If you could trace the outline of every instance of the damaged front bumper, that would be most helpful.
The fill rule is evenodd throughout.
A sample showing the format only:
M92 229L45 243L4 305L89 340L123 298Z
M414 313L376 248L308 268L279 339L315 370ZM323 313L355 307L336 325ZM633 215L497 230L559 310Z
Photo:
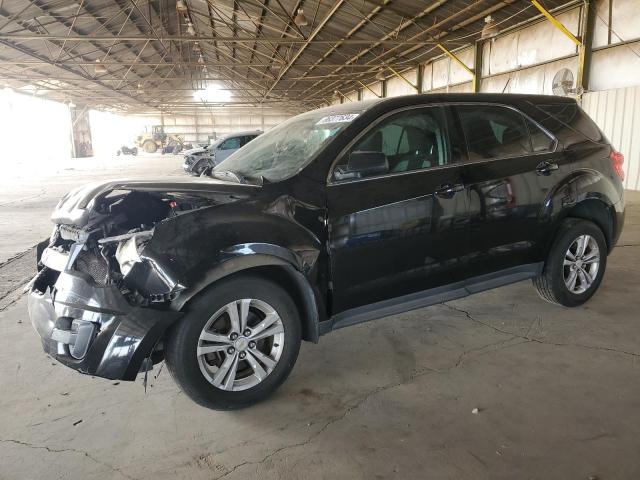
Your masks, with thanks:
M64 269L59 274L45 267L34 280L29 293L28 308L31 321L40 336L44 351L63 364L80 372L110 379L133 380L141 369L147 367L152 353L168 327L183 315L179 312L130 305L116 285L99 285L85 273ZM48 280L48 276L58 274L55 282Z

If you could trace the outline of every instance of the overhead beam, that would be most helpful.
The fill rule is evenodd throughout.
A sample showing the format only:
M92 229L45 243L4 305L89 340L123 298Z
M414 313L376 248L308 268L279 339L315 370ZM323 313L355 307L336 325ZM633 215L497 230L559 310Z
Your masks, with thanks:
M255 42L262 44L292 44L296 45L319 44L332 45L338 43L349 45L371 45L372 41L367 39L351 39L345 38L323 39L308 39L285 37L287 38L278 38L266 37L262 38L246 37L208 36L167 36L161 38L161 42L181 42L190 43L197 42L240 43L251 44ZM14 34L0 33L0 39L18 42L47 40L77 42L111 42L115 39L111 36L77 35L71 36L52 34ZM407 40L387 38L373 41L376 45L390 45L394 46L411 45L419 46L427 44L434 45L438 43L437 41L421 40ZM122 42L136 42L159 41L155 37L147 35L136 36L122 35L117 38ZM335 5L342 4L343 0Z
M567 29L561 21L560 21L541 4L536 0L530 0L531 2L551 23L576 45L580 46L582 43L574 34Z

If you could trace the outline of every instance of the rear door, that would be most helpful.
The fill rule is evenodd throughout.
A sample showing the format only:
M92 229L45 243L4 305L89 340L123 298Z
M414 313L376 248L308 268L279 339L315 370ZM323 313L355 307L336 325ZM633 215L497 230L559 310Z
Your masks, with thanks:
M550 224L542 213L554 186L558 181L569 173L570 165L561 152L556 151L557 141L551 134L516 109L503 105L470 104L456 106L455 110L468 147L468 155L464 171L464 180L467 190L471 220L471 235L468 276L482 275L540 261L539 243L547 237Z
M406 110L386 116L358 138L334 167L328 188L328 199L333 315L349 309L422 291L453 282L459 275L459 259L468 249L467 201L461 181L462 170L458 163L458 152L452 150L447 125L449 110L442 107L424 107ZM384 154L389 164L385 171L358 178L345 178L344 169L351 152L375 152Z

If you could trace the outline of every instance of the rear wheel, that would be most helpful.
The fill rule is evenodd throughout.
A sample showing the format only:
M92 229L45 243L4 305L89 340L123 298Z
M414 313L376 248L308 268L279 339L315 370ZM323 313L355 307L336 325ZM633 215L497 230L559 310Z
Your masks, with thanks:
M277 389L290 373L297 358L301 340L300 320L294 302L282 288L271 282L254 277L240 276L214 285L189 304L185 317L170 331L165 344L165 357L169 371L185 393L200 405L213 409L228 410L242 408L261 401Z
M541 297L549 302L569 307L575 307L583 304L593 295L600 285L605 271L607 258L607 246L604 235L599 227L592 222L579 219L569 218L564 221L560 228L550 252L542 274L533 281Z
M150 153L155 153L157 150L157 145L155 141L150 140L146 140L143 144L142 147L145 152Z

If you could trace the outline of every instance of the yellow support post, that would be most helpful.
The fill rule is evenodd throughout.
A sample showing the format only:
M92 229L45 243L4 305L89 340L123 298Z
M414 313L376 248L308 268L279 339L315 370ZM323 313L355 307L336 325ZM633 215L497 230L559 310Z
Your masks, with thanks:
M530 0L533 5L559 30L569 38L572 42L578 46L582 46L582 42L574 35L558 20L544 7L536 0Z
M442 45L443 44L438 43L437 46L439 48L448 56L456 62L467 71L471 74L475 76L475 74L474 70L470 68L458 57L452 52Z

